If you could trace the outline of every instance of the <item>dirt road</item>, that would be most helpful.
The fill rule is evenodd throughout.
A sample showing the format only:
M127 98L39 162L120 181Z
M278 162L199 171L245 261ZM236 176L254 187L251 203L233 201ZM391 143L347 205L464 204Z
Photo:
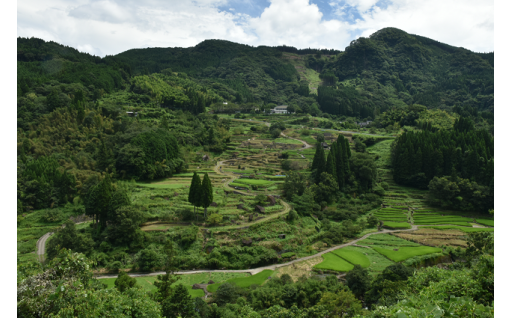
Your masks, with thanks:
M175 274L180 275L192 274L201 273L212 273L216 272L229 273L250 273L252 276L266 269L275 270L278 268L290 265L299 262L314 258L333 251L337 249L353 245L358 242L365 239L370 236L376 234L381 234L397 232L410 231L418 230L417 226L413 225L411 229L401 230L384 230L377 232L369 233L359 238L346 243L345 244L337 245L318 253L313 255L304 257L285 263L266 266L251 269L241 270L201 270L179 271L175 272ZM161 271L160 272L144 273L139 273L127 274L132 277L138 277L151 276L162 275L166 273ZM118 274L110 274L108 275L102 275L95 277L99 279L102 278L116 278Z

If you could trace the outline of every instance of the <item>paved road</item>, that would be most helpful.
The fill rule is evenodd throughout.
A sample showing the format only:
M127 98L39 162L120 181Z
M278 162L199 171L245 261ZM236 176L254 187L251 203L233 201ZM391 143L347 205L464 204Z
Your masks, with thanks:
M54 232L50 232L45 234L37 241L37 254L40 262L44 262L45 258L45 247L46 241L53 233Z
M337 249L353 245L358 242L365 239L370 236L376 234L381 234L398 232L409 231L413 231L418 229L417 225L412 225L412 229L400 230L387 230L385 229L381 231L369 233L357 239L351 241L344 244L334 246L316 254L309 256L304 257L285 263L266 266L251 269L241 270L201 270L179 271L175 272L175 274L180 275L192 274L201 273L212 273L216 272L227 273L249 273L252 275L256 274L266 269L275 270L278 268L290 265L295 263L314 258L333 251ZM162 275L166 272L160 271L161 272L143 273L139 273L127 274L132 277L138 277L151 276ZM117 278L117 274L109 274L107 275L102 275L95 277L99 279L104 278Z

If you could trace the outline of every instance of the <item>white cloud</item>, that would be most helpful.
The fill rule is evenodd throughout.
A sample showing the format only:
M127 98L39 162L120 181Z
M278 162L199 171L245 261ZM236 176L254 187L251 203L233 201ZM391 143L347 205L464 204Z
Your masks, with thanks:
M264 10L260 17L254 18L250 20L249 24L252 29L259 39L258 43L270 45L280 45L285 44L300 47L331 48L340 47L340 45L348 40L347 24L338 20L322 21L323 15L315 4L310 4L308 0L272 0L270 6Z
M389 0L385 9L379 8L377 0L331 0L332 9L338 12L337 18L327 21L317 5L308 0L271 0L260 16L253 18L235 11L222 12L217 8L222 5L231 8L229 0L168 1L164 0L137 1L133 0L84 0L76 1L52 0L39 1L31 0L19 0L17 4L17 35L25 37L37 37L58 42L96 55L115 54L132 48L151 47L186 47L193 46L206 39L222 39L253 45L292 45L300 48L315 47L344 49L353 38L353 34L367 36L384 27L397 27L407 32L425 36L451 45L462 46L475 51L490 51L494 49L494 6L492 0L427 0L423 1ZM348 22L345 11L348 7L360 13L362 20Z

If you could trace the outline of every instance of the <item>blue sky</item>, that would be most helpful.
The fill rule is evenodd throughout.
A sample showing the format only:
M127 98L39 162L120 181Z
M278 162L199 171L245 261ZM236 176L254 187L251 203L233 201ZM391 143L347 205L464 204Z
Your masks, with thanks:
M289 45L301 48L332 48L343 50L353 40L361 36L367 36L385 27L395 27L410 33L422 35L451 45L464 47L474 51L487 52L494 50L494 2L490 0L425 0L421 1L401 0L197 0L190 1L176 0L44 0L18 0L17 5L17 35L24 37L37 37L58 42L98 56L113 55L133 48L156 47L191 47L206 39L222 39L252 45Z

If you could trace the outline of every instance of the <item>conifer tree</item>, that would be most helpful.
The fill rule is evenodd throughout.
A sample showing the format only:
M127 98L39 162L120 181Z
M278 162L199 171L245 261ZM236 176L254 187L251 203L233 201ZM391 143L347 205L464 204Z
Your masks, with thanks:
M317 183L320 176L322 172L325 172L325 166L326 166L324 149L323 148L322 144L318 141L316 148L315 154L313 160L311 170L316 172L314 179L315 177L315 183Z
M201 195L202 189L201 184L201 180L199 176L195 171L194 174L192 178L191 185L189 190L188 201L189 202L194 206L194 213L196 213L196 207L202 206L201 205Z
M203 179L201 186L201 205L204 209L204 217L206 221L207 215L207 209L209 205L213 202L213 191L210 179L209 178L207 173L205 173Z
M344 160L346 156L344 156L343 148L338 144L336 143L337 144L336 149L337 153L336 158L336 170L339 189L342 190L345 184L345 169Z
M327 158L326 164L326 168L325 172L329 173L330 174L336 179L337 175L336 174L336 167L335 165L333 153L335 149L330 148L332 149L331 150L328 155Z

